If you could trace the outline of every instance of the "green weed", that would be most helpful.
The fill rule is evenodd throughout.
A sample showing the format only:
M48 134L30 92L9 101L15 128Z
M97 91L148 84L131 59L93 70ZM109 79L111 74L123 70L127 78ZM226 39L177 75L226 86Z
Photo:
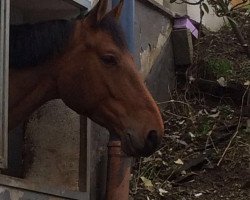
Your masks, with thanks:
M207 61L207 65L209 72L213 74L217 78L221 77L225 77L225 78L233 74L233 68L232 63L230 60L226 59L218 58L215 59L211 59Z

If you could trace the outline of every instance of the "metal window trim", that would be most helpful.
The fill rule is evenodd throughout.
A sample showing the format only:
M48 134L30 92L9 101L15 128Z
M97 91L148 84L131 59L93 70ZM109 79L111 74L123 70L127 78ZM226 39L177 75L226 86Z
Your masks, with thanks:
M87 9L85 8L90 9L91 7L91 1L93 0L63 0L65 1L76 6L77 7L82 8L84 8Z
M171 18L169 19L173 19L173 18L178 16L182 16L181 14L174 12L173 12L168 8L162 5L155 0L137 0L140 2L151 7L152 8L156 10L165 16Z
M2 88L0 90L1 94L0 95L0 104L1 102L0 111L0 119L1 117L0 124L0 139L1 137L0 146L0 168L7 168L8 150L8 96L9 68L9 32L10 0L2 0L1 3L1 14L0 12L1 18L1 22L0 23L1 27L0 40L1 40L0 45L1 43L0 49L1 47L0 54L0 66L2 66L2 68L0 74L0 84Z
M69 190L52 188L50 187L46 187L46 186L42 188L41 187L37 187L35 183L25 181L25 180L20 179L12 177L9 177L4 175L0 175L0 189L2 185L3 186L19 190L34 192L34 193L46 195L54 197L58 197L63 198L74 200L89 200L89 194L86 192L73 191Z

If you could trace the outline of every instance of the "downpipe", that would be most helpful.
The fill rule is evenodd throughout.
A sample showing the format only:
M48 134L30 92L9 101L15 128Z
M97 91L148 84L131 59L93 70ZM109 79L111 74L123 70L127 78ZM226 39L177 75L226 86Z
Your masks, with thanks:
M109 143L108 148L108 164L107 183L107 187L106 200L128 200L129 196L129 186L131 167L132 158L127 156L122 150L121 147L121 142L119 141L112 141L112 139Z

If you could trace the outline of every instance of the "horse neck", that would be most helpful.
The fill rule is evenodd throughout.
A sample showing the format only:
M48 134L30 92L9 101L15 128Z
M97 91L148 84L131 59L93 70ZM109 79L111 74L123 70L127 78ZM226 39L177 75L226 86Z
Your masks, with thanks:
M9 130L15 127L24 120L25 120L38 108L43 104L48 101L57 98L57 93L56 82L50 74L51 74L46 68L38 67L30 68L19 70L14 69L10 69L9 102Z

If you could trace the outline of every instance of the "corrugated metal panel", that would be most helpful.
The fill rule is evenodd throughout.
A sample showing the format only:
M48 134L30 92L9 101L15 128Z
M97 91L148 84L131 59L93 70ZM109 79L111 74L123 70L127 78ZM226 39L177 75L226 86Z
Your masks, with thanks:
M8 118L8 70L9 48L9 18L10 4L9 0L1 0L0 15L1 19L0 20L0 168L6 168L7 166L7 152L8 136L7 138L8 124L7 122Z
M84 7L90 9L91 8L91 4L93 0L64 0L70 3L72 3L76 5L77 6Z

